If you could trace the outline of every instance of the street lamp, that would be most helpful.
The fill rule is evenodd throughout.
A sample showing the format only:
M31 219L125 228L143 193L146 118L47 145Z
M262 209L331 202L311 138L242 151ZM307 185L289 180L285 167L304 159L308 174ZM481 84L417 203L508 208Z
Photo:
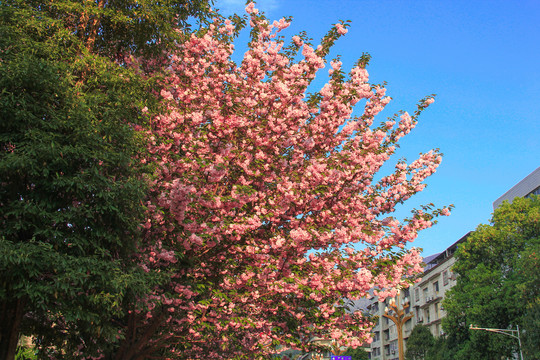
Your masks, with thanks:
M344 354L347 350L347 348L343 349L341 349L337 341L332 339L330 347L330 352L334 355L338 356Z
M488 328L484 328L476 327L471 324L469 328L469 329L474 330L482 330L486 331L493 332L505 335L518 339L518 341L520 353L521 360L523 360L523 356L522 352L520 336L519 327L520 326L516 325L517 330L509 329L504 329ZM517 334L517 336L515 335L513 334Z
M400 303L400 292L397 297L398 301L396 303L395 299L391 299L389 303L388 307L385 307L385 312L383 316L392 320L395 324L397 329L398 339L399 360L404 360L403 328L403 326L407 321L413 317L413 313L406 314L405 311L409 306L409 302L407 298L403 298L403 303Z

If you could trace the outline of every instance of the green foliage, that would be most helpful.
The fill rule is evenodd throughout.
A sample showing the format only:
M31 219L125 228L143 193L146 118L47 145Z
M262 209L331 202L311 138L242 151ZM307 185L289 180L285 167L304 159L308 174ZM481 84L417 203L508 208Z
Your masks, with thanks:
M351 348L350 348L342 355L347 356L351 356L351 360L367 360L369 357L369 355L364 348L359 347L355 349Z
M447 338L442 336L442 337L435 338L433 344L426 354L425 360L454 360L454 353L453 348L449 347Z
M535 197L527 199L517 198L511 203L504 203L495 211L490 225L480 225L459 248L456 254L457 261L453 269L459 276L456 286L450 290L444 302L447 315L443 322L443 326L448 335L449 348L454 349L456 358L465 359L491 359L503 356L509 357L518 350L518 341L508 336L482 331L468 329L470 324L488 328L515 329L518 324L524 336L523 347L526 358L538 359L538 348L539 324L537 320L539 298L540 278L538 271L538 252L540 244L540 198Z
M521 337L522 344L524 355L527 359L540 360L540 354L540 299L537 298L533 303L528 304L526 309L522 318Z
M22 346L17 348L17 352L15 356L15 360L37 360L36 351L35 349L27 347Z
M417 324L413 329L407 341L407 348L405 356L407 360L423 360L428 352L432 347L435 341L435 340L428 327L420 324Z
M158 53L166 44L164 38L173 34L173 14L179 14L178 21L185 21L189 15L203 15L206 1L184 2L124 1L104 2L7 0L0 3L0 320L9 319L0 332L0 358L14 357L14 343L8 344L9 335L21 331L35 336L42 352L63 352L73 358L81 356L76 347L85 343L85 356L96 354L117 341L119 321L125 314L125 303L151 290L166 274L145 273L138 265L135 257L147 190L145 177L151 169L137 160L145 146L133 128L141 124L141 107L150 106L152 81L116 60L132 52L143 54Z
M81 44L93 53L114 59L117 59L127 54L152 55L160 54L163 49L171 45L181 34L177 33L174 29L189 27L188 21L191 17L205 23L208 17L211 0L164 0L160 1L148 0L127 0L107 1L103 0L89 1L61 0L50 1L36 0L3 0L2 4L6 7L25 9L31 12L35 21L49 20L56 26L67 31L63 34L65 45ZM73 35L75 40L65 35Z

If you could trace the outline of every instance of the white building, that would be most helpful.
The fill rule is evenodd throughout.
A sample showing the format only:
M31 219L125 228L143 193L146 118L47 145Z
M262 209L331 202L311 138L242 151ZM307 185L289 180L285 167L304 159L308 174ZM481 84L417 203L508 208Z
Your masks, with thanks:
M433 335L437 337L442 334L441 320L446 314L442 305L442 301L445 297L445 293L456 284L456 276L452 273L451 269L455 262L454 254L457 249L458 244L466 240L470 233L468 233L441 253L431 259L426 265L421 281L413 286L411 290L410 305L414 313L413 322L413 327L417 324L422 324L428 327Z
M527 197L534 194L536 195L540 195L540 167L539 167L531 173L506 192L506 193L493 202L493 209L495 209L505 200L511 202L516 197Z
M405 322L403 329L404 344L406 349L406 341L416 324L422 324L428 327L434 336L442 335L441 321L445 314L442 301L446 292L456 284L456 278L451 269L455 261L454 254L459 243L463 242L469 234L467 234L443 252L425 259L426 265L421 281L408 288L403 290L397 301L399 308L403 307L405 316L413 313L411 319ZM398 335L396 325L389 319L383 316L388 305L392 299L387 299L380 303L375 297L367 308L370 315L378 317L378 322L373 329L373 340L371 347L370 358L374 360L395 360L399 359L398 348Z

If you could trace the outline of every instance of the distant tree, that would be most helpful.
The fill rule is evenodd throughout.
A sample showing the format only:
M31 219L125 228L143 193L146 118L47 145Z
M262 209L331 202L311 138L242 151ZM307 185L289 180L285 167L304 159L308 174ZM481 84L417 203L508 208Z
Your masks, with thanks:
M407 341L406 345L407 347L405 356L407 360L421 360L425 359L426 355L433 345L435 340L428 327L420 324L417 324L413 329Z
M504 356L509 357L518 351L518 341L510 337L483 331L468 330L470 324L488 328L515 328L519 324L523 338L523 349L527 358L539 359L538 345L539 327L538 316L538 304L540 300L540 279L538 254L540 241L540 197L526 198L515 198L512 203L505 202L495 210L490 225L480 225L458 249L456 253L457 261L452 270L458 275L457 284L449 292L443 303L448 314L443 321L443 326L448 335L449 346L456 350L456 357L462 359L492 359Z
M448 343L446 336L435 337L433 344L426 354L425 360L454 360L454 353Z
M342 355L347 356L351 356L351 360L367 360L369 359L369 355L367 351L363 348L361 347L355 348L357 349L350 348Z
M516 268L516 279L514 283L518 291L522 296L522 302L525 306L520 325L524 355L527 359L540 360L540 277L539 273L540 263L540 241L537 240L523 251L518 258Z

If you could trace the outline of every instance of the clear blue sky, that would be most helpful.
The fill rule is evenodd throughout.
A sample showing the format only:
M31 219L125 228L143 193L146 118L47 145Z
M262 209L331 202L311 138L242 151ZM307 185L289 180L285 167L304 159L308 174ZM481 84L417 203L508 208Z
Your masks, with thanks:
M427 180L427 189L407 202L407 209L432 202L439 206L455 204L451 217L442 217L436 226L421 233L414 245L423 248L425 256L442 251L481 223L488 223L492 210L492 202L540 165L540 0L448 0L444 1L402 0L350 0L346 1L318 0L260 0L257 6L272 20L285 16L294 16L293 24L283 33L290 37L304 30L316 43L337 20L352 20L348 34L337 41L330 58L340 54L346 71L364 51L373 56L368 69L372 83L388 82L387 94L394 99L379 116L380 121L401 109L413 112L417 101L426 95L436 93L436 101L422 116L416 129L403 139L395 160L404 156L411 162L418 153L439 147L445 155L439 170ZM243 13L245 0L217 0L215 5L226 13ZM323 85L327 72L323 70L317 78Z

